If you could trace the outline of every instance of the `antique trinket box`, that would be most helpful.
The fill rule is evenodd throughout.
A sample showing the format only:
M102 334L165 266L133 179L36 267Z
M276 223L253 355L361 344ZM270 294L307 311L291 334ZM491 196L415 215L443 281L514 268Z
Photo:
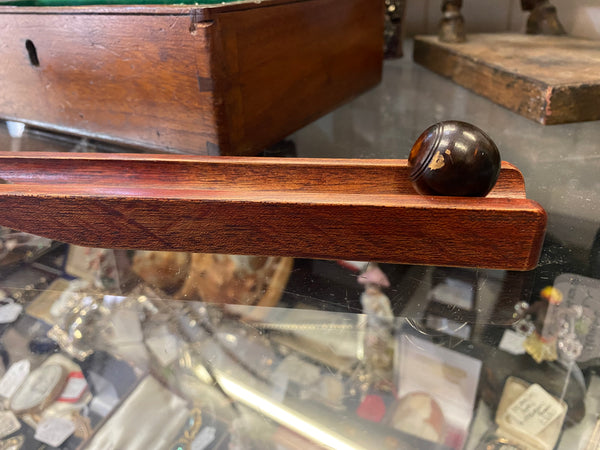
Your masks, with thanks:
M0 81L0 117L55 131L162 152L201 154L253 154L276 142L352 97L376 84L381 76L383 53L383 3L369 0L309 0L223 1L205 0L199 3L162 5L88 1L23 0L0 5Z

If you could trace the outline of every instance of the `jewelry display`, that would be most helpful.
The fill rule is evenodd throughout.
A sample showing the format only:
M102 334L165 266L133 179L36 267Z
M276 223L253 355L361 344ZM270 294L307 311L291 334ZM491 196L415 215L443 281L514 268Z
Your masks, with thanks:
M228 443L230 448L265 447L274 439L291 445L290 429L298 433L294 420L302 420L311 431L317 416L326 441L339 438L359 427L376 427L388 443L418 449L433 445L446 449L463 448L475 409L474 396L482 363L463 354L440 346L443 334L427 328L429 321L407 333L409 322L396 319L387 292L394 287L383 266L363 263L353 272L363 314L329 316L322 311L270 308L257 310L253 299L237 305L171 300L189 281L195 255L152 252L134 254L133 266L140 277L136 286L118 296L95 276L70 280L59 278L37 298L24 304L14 323L23 317L34 318L39 329L21 344L34 364L21 382L14 381L14 394L7 391L8 405L17 413L3 440L15 439L21 423L40 431L24 442L86 442L90 449L107 445L140 446L160 436L166 447L179 450ZM573 363L582 356L577 345L591 329L577 300L561 300L559 288L547 288L537 303L519 302L514 307L513 329L526 339L533 334L548 347L556 349L556 361L564 363L566 378L577 376ZM559 397L560 415L549 419L552 432L527 424L545 442L551 442L564 423L576 421L582 411L573 394L578 387L563 379L562 385L531 392L546 399ZM495 409L498 427L479 440L480 448L518 448L523 442L514 397L508 407L503 399ZM113 383L84 368L89 361L104 354L122 360L139 378L123 397ZM430 290L437 302L466 310L474 309L472 285L446 278ZM160 434L145 425L139 440L113 430L125 423L149 422L132 411L159 408L153 401L176 405L177 413L164 416ZM239 275L254 260L238 257L215 259L215 275L227 260ZM231 285L225 297L244 299L247 292ZM218 290L224 287L206 271L198 271ZM301 433L298 441L308 446L315 436ZM280 410L265 422L263 407ZM35 384L46 387L35 398L30 385ZM158 277L163 271L174 274L173 286L166 283L170 276ZM343 423L335 424L336 414L351 415ZM256 278L248 277L247 286L256 285ZM182 266L186 276L174 276L179 270ZM0 304L0 308L14 304L9 300ZM288 422L287 413L296 417Z

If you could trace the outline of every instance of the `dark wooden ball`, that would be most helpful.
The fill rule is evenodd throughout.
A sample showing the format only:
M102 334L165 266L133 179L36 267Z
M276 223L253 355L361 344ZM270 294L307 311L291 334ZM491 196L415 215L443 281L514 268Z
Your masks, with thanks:
M469 123L457 121L445 121L433 125L423 132L412 147L408 161L410 169L410 178L414 188L421 194L432 195L461 196L486 196L495 184L499 176L501 161L499 152L494 142L480 129Z

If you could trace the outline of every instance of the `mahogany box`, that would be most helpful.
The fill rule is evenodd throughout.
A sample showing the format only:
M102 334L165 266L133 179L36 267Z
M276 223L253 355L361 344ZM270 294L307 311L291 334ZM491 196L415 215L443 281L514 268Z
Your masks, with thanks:
M222 2L206 0L199 4L156 5L124 4L88 4L88 0L22 0L0 5L0 118L28 123L32 126L160 152L234 155L253 154L273 144L344 102L378 83L381 77L383 54L383 2L374 0L277 0Z

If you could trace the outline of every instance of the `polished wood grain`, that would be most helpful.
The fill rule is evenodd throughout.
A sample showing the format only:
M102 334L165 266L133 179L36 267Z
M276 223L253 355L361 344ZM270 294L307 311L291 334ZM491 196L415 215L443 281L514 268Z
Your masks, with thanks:
M1 225L84 246L306 257L329 259L350 259L415 264L480 267L527 270L536 266L545 230L546 214L540 205L526 198L522 175L514 166L504 162L497 186L484 198L420 196L416 194L408 180L407 160L360 160L203 157L164 155L30 154L2 153L0 157L0 177L6 182L0 186Z
M256 8L213 15L216 30L213 54L216 67L222 73L215 76L216 90L222 93L223 103L220 110L224 134L220 140L222 148L236 148L235 154L250 154L258 148L270 146L294 131L316 119L328 111L378 83L381 78L383 54L383 2L370 0L315 0L309 1L298 1L275 7Z
M123 6L31 7L0 6L0 75L0 117L66 133L88 136L95 139L162 152L202 154L255 154L380 81L383 53L383 3L369 0L272 0L263 2L250 1L208 6ZM30 57L32 44L39 60L36 66Z
M200 80L210 80L209 52L198 51L209 46L211 24L207 23L192 35L189 31L190 15L154 15L26 14L20 15L0 14L0 27L3 44L0 48L1 59L11 63L0 65L0 113L4 117L63 132L87 135L97 139L132 145L147 143L149 147L181 150L206 149L206 142L217 142L216 123L213 110L214 94L210 89L199 89ZM35 44L40 63L39 67L31 67L24 43L28 39Z

